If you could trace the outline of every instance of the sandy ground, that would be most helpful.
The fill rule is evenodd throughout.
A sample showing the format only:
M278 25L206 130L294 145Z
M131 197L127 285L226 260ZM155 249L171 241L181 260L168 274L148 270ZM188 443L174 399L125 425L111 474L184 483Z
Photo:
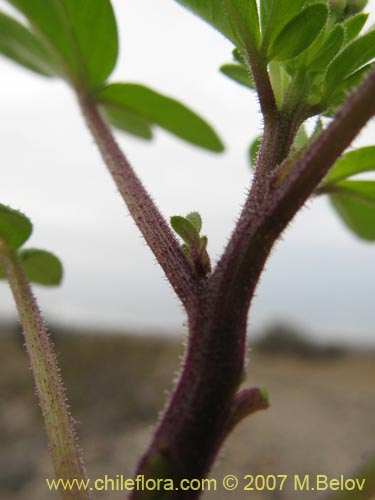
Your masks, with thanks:
M349 478L353 470L365 460L375 441L375 353L347 352L343 354L322 355L318 352L308 357L289 353L267 354L255 348L249 359L247 372L250 385L261 385L268 388L272 405L270 409L253 416L243 423L229 439L211 475L217 482L217 491L205 494L202 498L267 500L322 499L317 491L294 491L294 475L325 474L332 478L345 474ZM178 342L152 338L138 338L126 336L94 336L89 334L61 335L55 337L56 346L84 454L89 478L100 478L105 475L131 477L137 460L147 444L152 428L171 388L171 381L178 369L181 347ZM47 490L44 478L53 476L45 438L27 359L19 332L13 331L0 334L0 500L30 500L57 499L58 495ZM282 491L242 491L249 480L244 477L248 475L288 475ZM224 491L221 479L228 474L236 475L240 485L235 492ZM95 498L113 500L127 498L124 492L97 492Z

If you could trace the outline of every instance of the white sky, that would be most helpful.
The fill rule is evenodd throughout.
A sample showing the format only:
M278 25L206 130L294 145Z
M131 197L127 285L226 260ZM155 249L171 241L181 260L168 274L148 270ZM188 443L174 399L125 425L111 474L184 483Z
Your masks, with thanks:
M65 266L65 281L58 290L35 288L42 309L49 319L74 325L81 324L181 332L184 319L181 308L131 221L116 190L102 164L92 140L84 127L71 92L63 83L40 78L0 58L1 89L0 98L0 159L1 163L0 202L22 210L32 218L35 229L29 245L50 249L60 256ZM121 40L120 60L111 80L142 83L181 100L197 111L214 125L227 146L225 155L215 155L192 147L161 131L157 131L155 142L148 143L118 134L121 145L166 217L198 210L202 215L212 257L217 258L228 238L249 185L250 172L246 159L247 144L259 133L260 117L256 100L250 93L220 75L217 70L220 65L231 60L231 45L217 33L171 0L114 0ZM345 230L324 200L319 200L305 208L287 232L270 260L252 308L251 325L254 329L279 320L302 325L321 338L340 338L350 342L374 342L375 246L358 241ZM5 318L14 313L14 306L6 285L0 285L0 312ZM375 128L372 122L355 143L359 145L372 144ZM375 0L370 0L370 10L375 13Z

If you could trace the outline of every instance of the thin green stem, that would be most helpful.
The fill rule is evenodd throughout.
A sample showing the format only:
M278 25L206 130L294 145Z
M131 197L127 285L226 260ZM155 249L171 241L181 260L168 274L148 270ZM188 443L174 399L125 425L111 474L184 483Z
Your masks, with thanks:
M86 480L83 464L74 429L74 423L67 404L66 396L54 350L46 325L41 315L22 267L16 254L12 251L0 239L0 263L6 273L16 304L24 333L26 347L28 352L41 408L44 419L49 442L49 446L57 479L68 480L76 479L81 482ZM60 496L62 500L90 500L89 492L81 490L75 484L72 489L60 490Z

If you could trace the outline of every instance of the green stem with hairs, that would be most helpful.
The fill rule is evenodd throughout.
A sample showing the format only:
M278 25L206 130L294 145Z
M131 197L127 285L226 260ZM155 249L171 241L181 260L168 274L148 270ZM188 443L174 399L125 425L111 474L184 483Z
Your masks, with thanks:
M11 250L0 238L0 264L6 273L15 301L24 333L26 347L29 355L32 370L48 437L50 450L57 479L68 480L76 479L80 482L86 480L83 464L74 429L74 423L67 404L65 389L63 385L52 342L49 335L47 327L42 317L21 264L16 253ZM89 492L81 490L76 484L70 489L64 490L62 487L59 491L61 500L90 500Z

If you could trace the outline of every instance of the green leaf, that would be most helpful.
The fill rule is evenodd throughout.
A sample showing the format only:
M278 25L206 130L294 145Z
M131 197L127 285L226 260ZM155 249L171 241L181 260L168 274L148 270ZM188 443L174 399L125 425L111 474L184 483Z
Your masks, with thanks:
M176 216L171 217L170 221L172 227L179 236L183 239L184 243L181 247L184 253L190 262L198 276L206 276L211 269L210 258L207 252L207 246L208 240L206 236L200 236L200 232L202 225L202 220L198 212L191 212L186 217Z
M206 149L217 152L223 151L224 147L214 130L201 118L196 114L180 103L175 100L158 93L146 87L135 84L126 84L119 83L109 85L101 89L96 95L98 102L108 110L108 107L116 107L117 119L121 120L121 110L138 116L147 122L156 124L175 135L191 143ZM125 122L128 115L124 115L124 122Z
M354 175L370 171L375 171L375 146L371 146L367 147L364 147L347 153L337 160L330 170L324 181L324 185L331 184Z
M251 144L249 150L249 154L250 164L253 169L257 168L256 167L259 152L262 139L262 136L257 136Z
M178 3L188 8L218 30L227 38L236 45L244 47L250 42L256 48L259 44L259 21L256 0L177 0Z
M23 214L4 205L0 204L0 240L3 240L11 249L16 249L22 245L30 236L32 232L32 225L29 219Z
M359 237L368 241L375 241L375 181L346 181L337 185L338 193L330 196L331 203L340 216L347 227L351 230Z
M247 64L245 59L238 48L234 48L232 52L232 54L233 60L241 65L245 66Z
M75 84L87 86L91 90L104 83L114 68L117 58L118 44L116 23L110 0L8 0L22 12L30 22L33 27L43 38L59 57L64 68L65 76Z
M262 48L266 52L277 36L289 21L297 15L301 10L306 0L260 0L261 28L262 28L263 40Z
M343 193L347 193L347 195L353 198L373 206L375 207L375 181L365 180L350 180L346 181L342 181L335 184L334 188Z
M171 225L174 230L183 240L189 247L193 246L199 249L200 243L200 238L199 233L196 228L194 224L188 219L184 217L180 216L172 216L170 219Z
M274 93L278 109L282 109L283 107L285 97L287 94L292 79L285 66L277 61L271 61L269 65L269 72L271 83Z
M351 17L344 23L345 35L345 42L348 43L358 36L365 24L368 18L369 14L361 13Z
M295 139L293 143L292 148L293 151L297 151L306 146L309 141L309 137L306 131L304 124L302 124L298 130Z
M330 95L326 95L323 101L328 109L325 109L323 114L326 116L333 117L335 112L346 100L350 92L352 92L365 78L375 67L374 62L363 67L359 70L348 77L344 79L339 88Z
M202 226L202 220L200 214L197 212L190 212L186 217L193 225L198 233L200 233Z
M329 65L341 48L344 42L345 34L344 28L340 25L336 25L334 29L329 33L323 42L318 51L314 55L308 62L307 65L309 72L318 72L325 71L328 65Z
M54 72L52 59L45 48L33 34L21 24L12 18L0 12L0 53L8 58L33 71L44 76L52 76Z
M375 31L371 31L355 40L342 51L332 63L328 70L325 83L326 91L325 90L326 95L330 95L346 78L354 73L360 68L370 61L375 58Z
M275 59L281 61L291 59L297 56L309 47L319 34L323 28L327 20L328 14L328 10L326 5L322 3L317 3L306 8L290 21L282 30L271 45L269 51L269 60Z
M258 49L260 44L260 33L258 9L256 0L224 0L224 6L227 12L240 40L240 43L246 51L250 51Z
M56 286L60 284L63 276L63 269L60 260L53 254L47 251L38 249L31 248L22 250L18 253L23 266L23 268L29 281L35 283L47 286Z
M220 72L231 79L240 84L255 91L255 83L249 69L242 66L238 64L226 64L220 67Z
M109 103L104 103L101 107L105 117L111 125L123 131L142 139L151 140L153 137L152 129L149 122L136 113L127 110L123 107L119 107L116 105Z
M223 5L223 0L177 0L177 2L190 10L210 24L236 45L238 44L238 36L234 27L230 21Z

